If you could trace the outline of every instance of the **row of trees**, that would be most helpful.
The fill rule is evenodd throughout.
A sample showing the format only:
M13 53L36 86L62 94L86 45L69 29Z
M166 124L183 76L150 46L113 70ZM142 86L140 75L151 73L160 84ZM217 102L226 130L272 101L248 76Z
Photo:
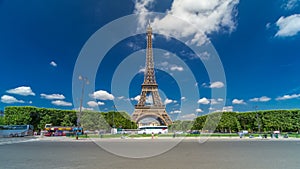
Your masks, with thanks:
M242 130L247 130L250 132L266 132L273 131L277 130L285 132L298 132L300 127L300 110L272 110L270 111L261 111L255 112L237 113L233 112L215 113L208 115L197 117L194 122L192 129L198 130L205 129L216 128L216 132L236 132Z
M170 131L189 130L206 130L215 129L216 132L236 132L242 130L247 130L250 132L266 132L278 130L286 132L298 132L300 127L300 110L274 110L270 111L264 111L240 113L232 112L227 112L221 113L219 112L197 117L194 121L176 121L168 127ZM125 112L116 112L112 111L108 112L100 112L84 111L80 115L78 111L72 110L63 110L42 108L30 107L6 107L4 111L5 115L4 117L0 117L0 125L7 124L13 125L14 124L29 124L34 125L35 129L40 130L44 128L45 124L51 123L56 126L77 126L77 120L80 119L80 124L86 130L108 130L112 127L131 129L137 128L136 124L130 120L130 115Z
M86 130L108 130L112 127L133 128L137 127L134 122L130 121L130 116L124 112L106 112L108 113L100 112L84 111L80 113L74 110L66 110L52 109L31 107L27 106L23 107L12 106L14 107L6 107L4 111L5 116L0 120L0 124L12 125L23 124L29 124L33 125L35 129L39 130L43 129L45 125L50 123L55 126L76 126L78 119L81 126Z

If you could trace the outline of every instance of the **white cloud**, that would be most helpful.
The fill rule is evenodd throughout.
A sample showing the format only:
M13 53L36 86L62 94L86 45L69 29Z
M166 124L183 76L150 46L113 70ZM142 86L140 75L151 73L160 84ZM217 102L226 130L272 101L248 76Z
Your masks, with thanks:
M220 88L224 87L224 83L219 81L218 81L211 83L209 87L210 88Z
M263 96L259 98L253 98L248 101L257 102L266 102L271 100L272 99L266 96Z
M90 108L82 107L81 108L82 111L86 110L89 111L93 111L95 109L88 107ZM80 110L80 107L76 108L72 109L78 111ZM107 108L106 109L107 111Z
M114 96L106 91L102 90L98 90L100 91L96 91L92 94L90 94L90 98L91 97L95 99L104 100L114 100Z
M139 46L139 45L132 42L130 42L126 45L131 48L135 51L142 49L143 48Z
M121 96L117 97L119 100L121 100L125 98L124 96Z
M181 97L181 101L182 99L183 101L186 100L186 97L182 96L184 97Z
M179 66L171 66L170 69L172 71L183 71L184 70L183 67Z
M269 29L271 27L271 23L267 23L266 25L266 29Z
M199 113L203 112L203 110L199 108L195 110L197 111L195 112Z
M150 95L146 97L146 103L149 104L153 104L153 99L152 95Z
M170 59L170 52L166 52L165 54L164 52L164 57L168 59L169 57Z
M44 93L40 94L41 98L43 98L51 100L51 99L60 100L65 99L65 96L61 94L51 94L47 95L49 94L42 94Z
M105 105L105 103L103 102L89 101L87 102L88 106L93 107Z
M179 110L174 110L176 111L171 111L170 114L180 114L182 112Z
M24 103L24 101L22 100L17 100L15 97L7 95L3 95L1 98L1 102L9 104L14 103Z
M212 105L219 104L224 101L223 100L222 98L217 98L219 99L210 99L210 101Z
M281 6L286 10L291 10L295 8L299 5L300 1L300 0L285 0L285 3Z
M223 102L225 100L222 98L218 98L217 101L219 102Z
M282 96L276 98L276 100L286 100L290 99L299 98L300 96L300 94L294 94L290 95L286 95Z
M173 100L166 98L164 102L165 105L169 104L173 102Z
M227 106L223 107L222 111L225 112L233 112L233 106Z
M243 99L239 100L240 99L233 99L232 104L246 104Z
M296 35L300 32L300 14L296 14L286 17L280 17L276 23L276 24L279 28L278 32L274 35L277 37L288 37Z
M210 56L211 58L210 52L209 54L206 50L205 52L199 53L199 55L195 54L192 54L190 55L190 59L198 59L205 60L209 60Z
M35 94L32 90L31 87L24 86L20 86L22 87L19 87L5 91L8 93L12 94L16 94L24 96L28 96L30 95L35 96Z
M57 67L57 66L56 62L52 61L50 63L51 66L56 67Z
M147 17L148 15L149 9L146 8L150 8L152 4L155 1L153 0L136 0L135 7L135 11L133 12L139 15L139 18L138 19L140 24L144 26L146 25L148 21ZM139 28L137 29L141 29L143 28Z
M72 106L72 103L61 100L55 100L51 102L53 104L57 106Z
M203 97L204 98L199 99L197 103L200 104L209 104L210 102L207 98Z
M144 73L145 72L145 68L141 68L141 70L140 68L138 72L140 73Z
M161 66L165 67L169 65L170 64L166 61L159 63L159 66Z
M138 95L133 98L130 99L132 100L139 101L140 99L140 95Z
M98 106L98 103L94 101L89 101L87 102L88 106L93 107L94 107Z
M207 35L213 32L225 31L230 33L235 30L236 26L235 18L237 14L236 8L240 0L211 0L207 1L191 0L174 0L172 4L170 9L166 12L166 16L162 18L156 18L152 24L154 29L167 36L175 36L176 38L193 36L193 39L186 43L191 43L201 45L207 41ZM147 18L147 13L153 2L153 0L137 0L135 6L135 13L139 15L139 19L140 27L137 29L141 29L146 26ZM173 19L177 17L184 21L177 19ZM175 25L181 25L179 26L173 26ZM194 26L189 25L193 24Z
M178 118L181 120L192 120L197 117L196 114L193 113L191 114L182 115Z

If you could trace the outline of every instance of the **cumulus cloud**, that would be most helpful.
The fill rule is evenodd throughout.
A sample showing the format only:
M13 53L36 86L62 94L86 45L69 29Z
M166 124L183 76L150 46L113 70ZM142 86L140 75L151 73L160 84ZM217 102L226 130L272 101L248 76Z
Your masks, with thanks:
M190 114L182 115L178 118L181 120L192 120L197 117L196 114L192 113Z
M117 97L119 100L121 100L125 98L124 96L121 96Z
M299 5L300 1L300 0L285 0L284 5L283 3L282 8L284 8L286 10L291 10L295 8Z
M235 30L236 26L235 18L237 14L236 8L240 0L211 0L207 1L191 0L174 0L171 6L170 10L166 11L166 16L162 18L156 18L152 24L154 29L167 36L175 36L176 38L193 36L192 40L191 40L186 43L191 43L201 45L207 41L207 35L213 32L225 31L230 33ZM153 3L153 0L137 0L135 6L135 13L139 15L139 21L140 25L139 29L144 28L147 23L147 12L149 12ZM185 21L174 19L173 15ZM189 25L193 23L194 27ZM173 26L175 25L181 25L179 26Z
M276 100L286 100L290 99L299 98L300 96L300 94L293 94L291 95L286 95L277 97Z
M139 101L140 99L140 95L138 95L133 98L130 99L132 100Z
M57 66L56 62L52 61L50 63L51 66L56 67L57 67Z
M88 106L93 107L105 105L105 103L103 102L89 101L87 102Z
M93 111L94 109L90 107L89 108L83 107L81 107L82 112L83 111L85 110L89 111ZM72 109L78 111L80 110L80 107L76 108ZM106 110L107 110L107 109L106 108Z
M26 86L23 86L19 87L12 89L6 91L7 93L20 95L24 96L28 96L30 95L35 96L35 94L32 90L31 87Z
M182 112L179 110L173 110L175 111L171 111L170 114L180 114Z
M126 44L128 45L127 46L131 48L135 51L142 49L142 47L135 43L131 42L130 42Z
M248 101L257 102L266 102L271 100L272 99L266 96L263 96L259 98L253 98Z
M208 99L204 97L200 99L199 99L197 103L200 104L209 104L210 103L209 99Z
M23 100L19 100L12 96L7 95L3 95L1 98L1 102L9 104L16 103L24 103L24 101Z
M183 67L179 66L171 66L170 69L172 71L183 71L184 70Z
M210 56L211 57L210 53L209 53L207 51L199 53L199 55L195 54L190 54L189 57L191 59L198 59L205 60L209 60Z
M59 100L65 99L65 96L61 94L42 94L44 93L40 94L41 98L52 100L52 99Z
M224 83L219 81L218 81L211 83L209 87L212 88L220 88L224 87Z
M102 100L114 100L114 96L106 91L102 90L98 90L100 91L96 91L92 94L90 94L90 98L91 97L95 99Z
M173 100L166 98L164 102L165 105L169 104L173 102Z
M233 106L225 106L224 108L223 106L222 112L233 112Z
M219 99L210 99L210 102L212 105L219 104L224 101L223 100L222 98L217 98Z
M199 108L195 110L198 114L199 113L203 112L203 110Z
M55 100L51 102L53 105L60 106L72 106L72 103L61 100Z
M152 95L150 95L146 97L146 103L149 104L153 104L153 99Z
M239 100L240 99L233 99L232 102L232 104L246 104L243 99Z
M290 37L296 35L300 32L300 14L296 14L286 17L280 17L276 23L276 24L279 28L278 32L274 35L277 37Z
M144 73L145 72L145 68L141 68L139 71L139 73Z
M159 66L161 66L165 67L169 65L170 64L166 61L159 63Z
M184 97L181 97L181 101L182 99L183 101L186 100L186 97L182 96Z

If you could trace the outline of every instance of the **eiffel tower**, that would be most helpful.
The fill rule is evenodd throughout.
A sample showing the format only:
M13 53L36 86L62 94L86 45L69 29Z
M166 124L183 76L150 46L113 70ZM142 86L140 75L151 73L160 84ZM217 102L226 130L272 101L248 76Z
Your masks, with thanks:
M144 81L142 85L141 84L142 89L141 93L140 98L137 105L135 105L135 109L133 114L132 115L132 120L136 122L137 123L141 120L148 117L151 117L157 120L160 124L161 125L168 125L172 124L172 121L166 111L165 106L162 102L158 91L158 84L156 83L154 65L153 57L152 44L152 29L149 22L147 30L147 43L146 60L146 64L144 76ZM148 104L148 103L150 99L151 104ZM148 101L147 99L148 96Z

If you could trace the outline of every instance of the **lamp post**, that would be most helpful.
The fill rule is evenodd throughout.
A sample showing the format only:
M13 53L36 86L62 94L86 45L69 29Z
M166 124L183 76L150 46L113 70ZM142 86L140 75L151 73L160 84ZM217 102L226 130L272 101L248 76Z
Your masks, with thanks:
M258 129L259 135L261 133L260 128L259 116L257 112L257 107L259 106L255 106L255 108L256 116L258 125Z
M116 111L116 106L114 104L113 108L114 106L114 111L112 115L113 124L113 128L115 128L114 117L114 115Z
M80 75L78 78L78 79L83 81L82 86L81 95L80 102L79 113L77 117L77 128L76 135L76 139L78 139L78 136L77 131L79 130L80 124L80 120L82 112L83 99L84 95L84 89L86 84L89 84L89 80L87 78Z

